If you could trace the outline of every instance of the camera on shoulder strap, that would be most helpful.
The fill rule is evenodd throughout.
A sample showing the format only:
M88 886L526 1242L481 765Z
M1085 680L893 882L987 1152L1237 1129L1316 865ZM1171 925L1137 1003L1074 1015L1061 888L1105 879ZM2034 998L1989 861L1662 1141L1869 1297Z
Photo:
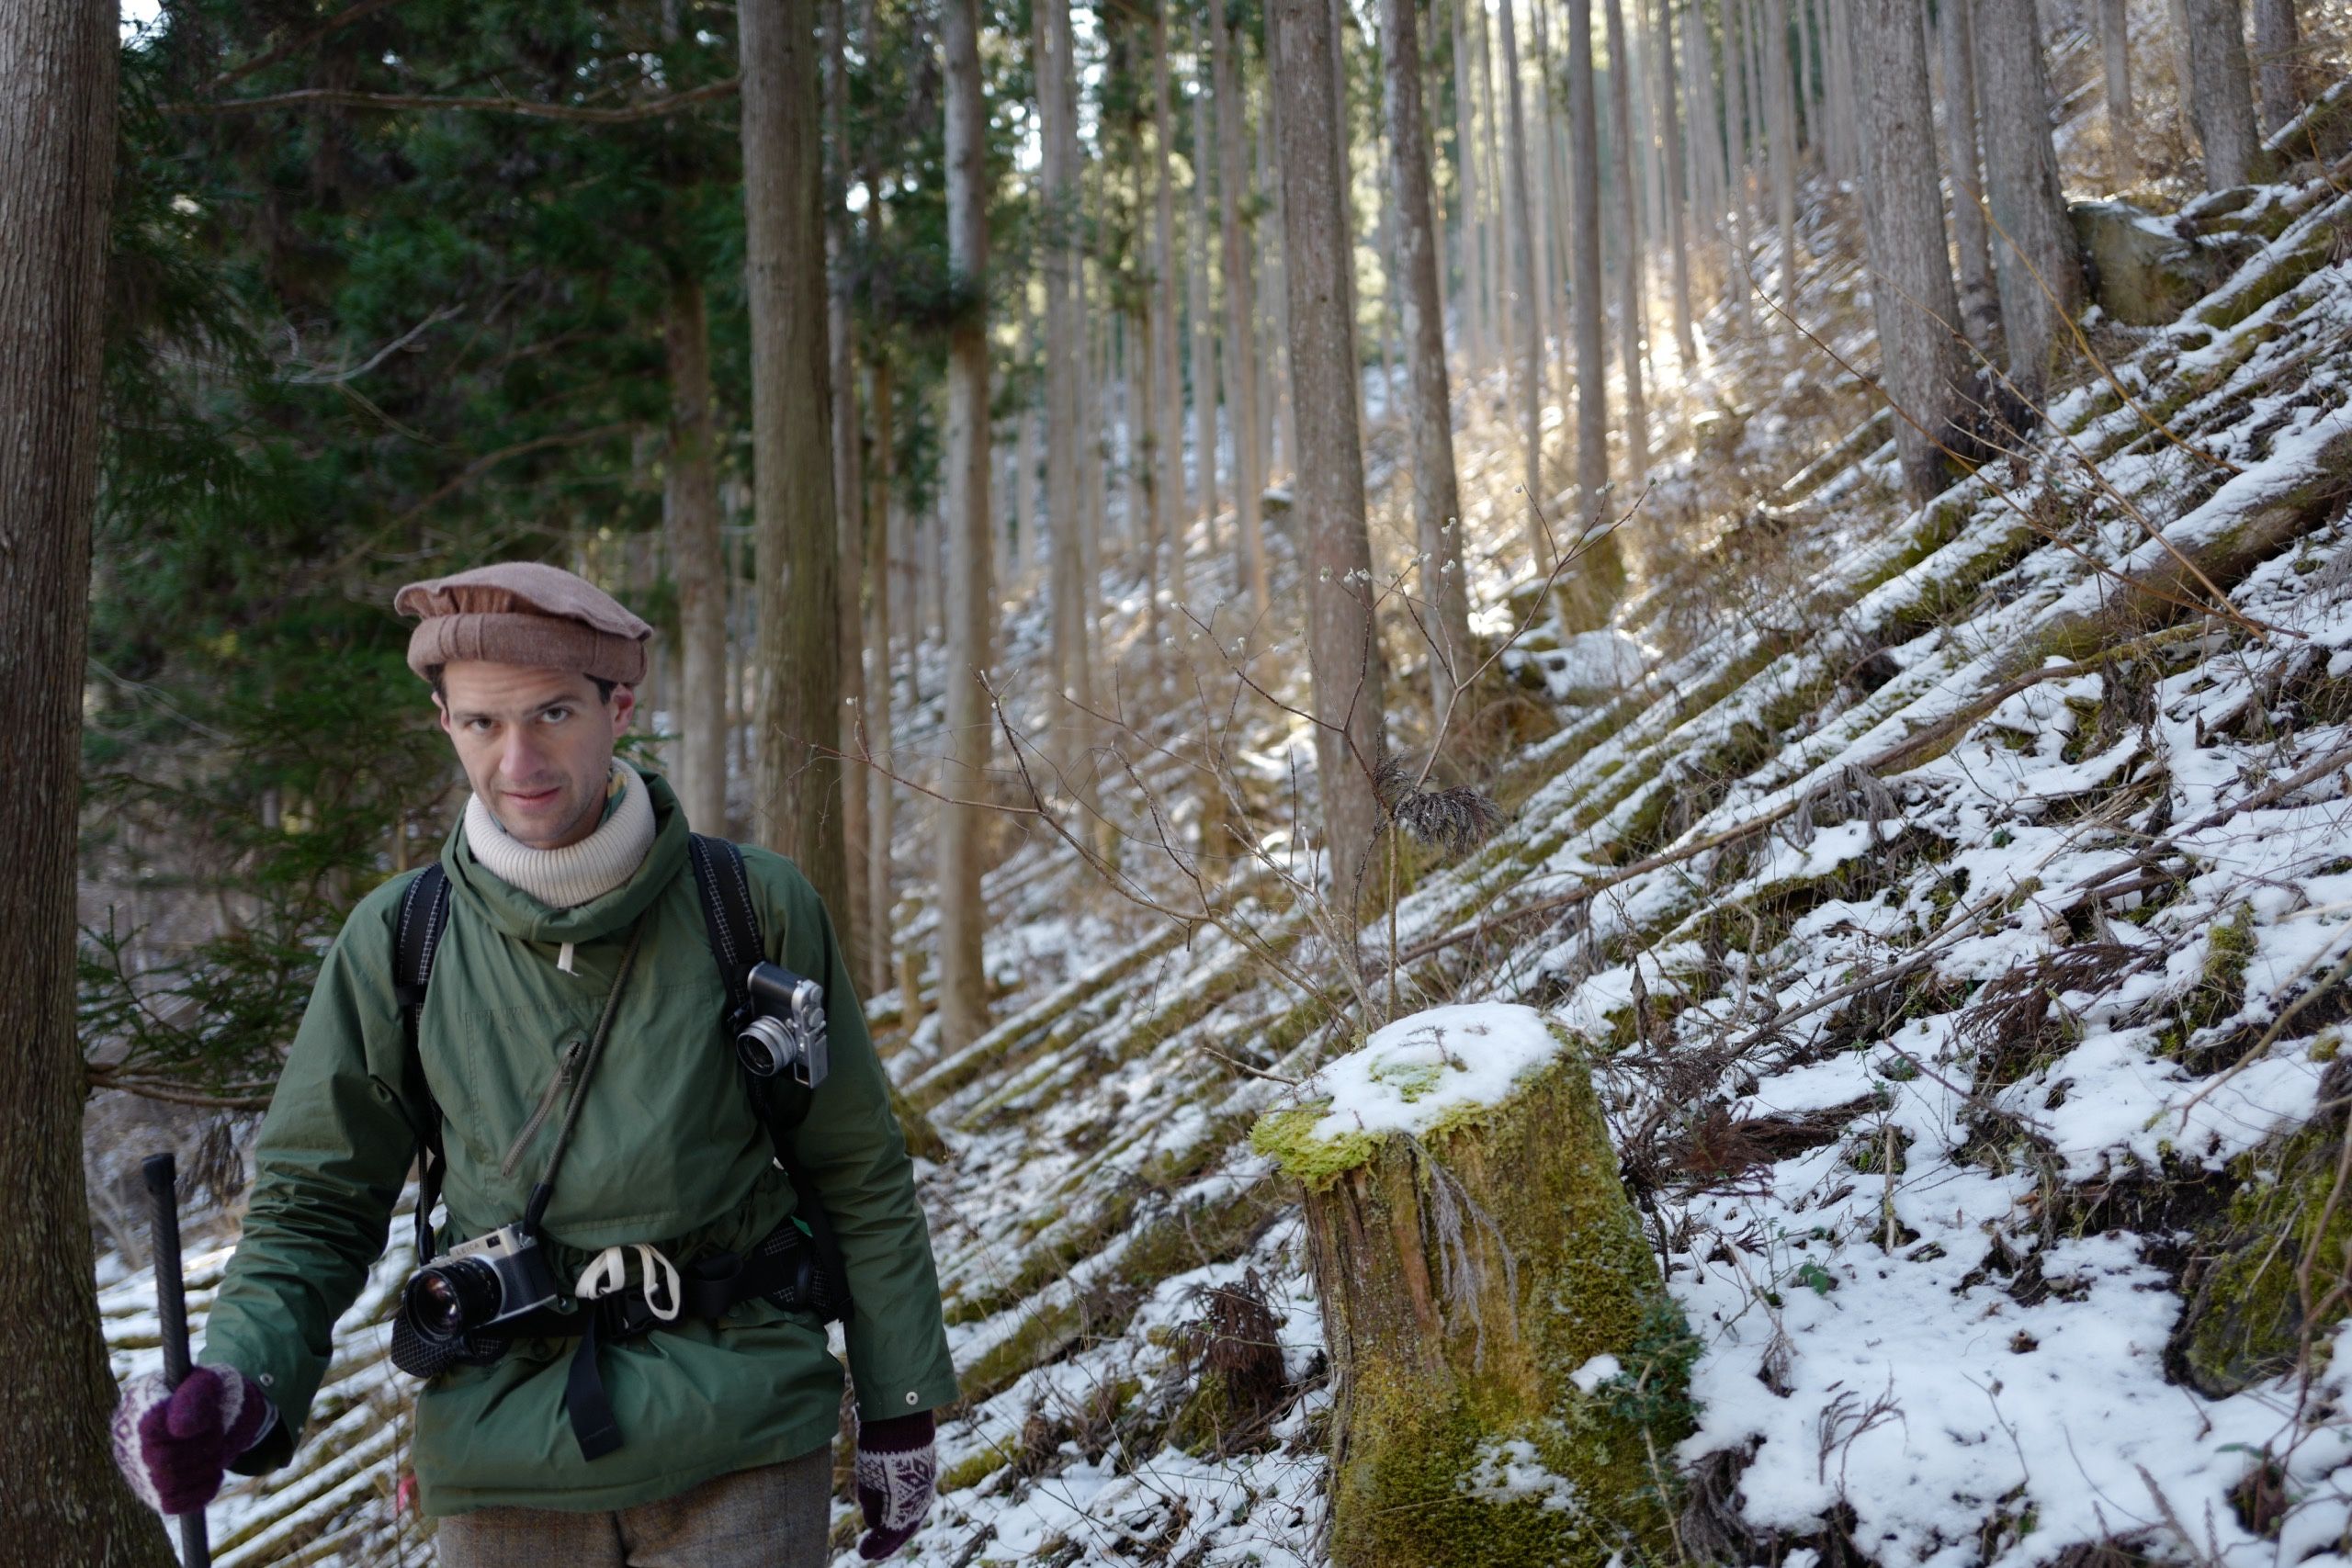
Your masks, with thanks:
M741 1066L753 1078L771 1079L786 1071L801 1086L814 1090L829 1073L829 1042L823 989L819 984L766 961L748 971L745 1014L735 1033L735 1048Z

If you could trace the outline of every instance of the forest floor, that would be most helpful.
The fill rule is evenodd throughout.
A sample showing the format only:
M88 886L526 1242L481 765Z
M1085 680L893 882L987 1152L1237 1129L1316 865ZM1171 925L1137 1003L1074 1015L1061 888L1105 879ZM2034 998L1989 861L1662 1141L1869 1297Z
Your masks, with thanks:
M2251 1567L2342 1551L2352 1522L2352 1358L2332 1358L2341 1302L2325 1299L2352 1225L2340 1052L2352 953L2352 208L2342 167L2172 220L2240 239L2242 265L2171 327L2086 326L2103 371L2080 365L2033 443L1919 509L1906 506L1867 389L1805 344L1707 321L1711 355L1657 400L1672 439L1624 527L1637 587L1600 641L1538 619L1505 655L1518 707L1503 739L1439 735L1440 777L1490 789L1507 818L1475 851L1404 852L1395 919L1341 934L1305 862L1270 827L1188 922L1145 907L1196 895L1197 853L1168 854L1199 819L1204 774L1140 726L1107 842L1118 886L1065 839L1033 829L988 877L997 1027L955 1053L894 992L872 998L879 1040L911 1109L964 1400L942 1427L942 1501L906 1560L933 1568L1021 1563L1318 1564L1329 1388L1294 1186L1249 1148L1248 1131L1389 1006L1502 999L1536 1005L1591 1043L1627 1186L1702 1348L1692 1376L1699 1427L1677 1453L1682 1550L1704 1561L1945 1564L2156 1558ZM394 1512L407 1398L387 1361L383 1309L412 1260L397 1247L349 1317L301 1460L214 1511L221 1564L430 1562L424 1528ZM1490 636L1510 628L1518 525L1491 381L1464 393L1472 581ZM1225 740L1227 804L1272 820L1312 770L1297 721L1243 694ZM1849 363L1869 340L1861 268L1828 259L1799 269L1795 312ZM1070 719L1042 702L1043 610L1016 616L1002 657L1012 728L1046 740ZM152 1280L108 1259L100 1282L119 1374L155 1360ZM1106 585L1126 680L1157 680L1133 582ZM1303 698L1305 660L1277 641L1245 666L1271 695ZM1850 197L1809 204L1800 249L1834 259ZM1400 746L1431 744L1406 657L1395 652ZM1292 541L1275 529L1276 603L1298 598ZM1393 485L1374 505L1385 559L1404 533ZM1353 935L1376 978L1363 994L1337 978ZM192 1317L225 1257L190 1258ZM905 809L900 850L919 866L926 829ZM1394 476L1394 431L1372 440L1376 479ZM1213 701L1238 679L1213 646ZM935 649L914 684L936 700Z

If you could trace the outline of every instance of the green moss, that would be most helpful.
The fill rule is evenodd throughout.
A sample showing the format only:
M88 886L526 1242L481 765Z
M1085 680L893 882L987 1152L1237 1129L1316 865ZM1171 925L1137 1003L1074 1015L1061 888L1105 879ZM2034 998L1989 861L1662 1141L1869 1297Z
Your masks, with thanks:
M2170 1023L2159 1032L2159 1049L2167 1055L2177 1055L2188 1050L2195 1035L2234 1016L2245 1004L2246 970L2256 949L2251 906L2242 903L2209 930L2207 951L2198 981L2183 996Z
M2324 1354L2330 1327L2344 1316L2347 1303L2339 1292L2324 1302L2320 1320L2307 1324L2297 1274L2306 1255L2317 1258L2315 1289L2326 1298L2328 1282L2338 1279L2352 1242L2352 1195L2335 1191L2345 1127L2333 1119L2261 1145L2231 1163L2236 1189L2222 1217L2199 1235L2194 1252L2211 1258L2191 1296L2172 1346L2176 1367L2194 1387L2210 1397L2223 1397L2295 1368L2307 1337L2317 1353Z
M984 1403L1035 1367L1057 1359L1077 1344L1085 1327L1084 1312L1079 1304L1072 1303L1043 1309L1024 1320L1014 1332L991 1347L958 1375L961 1387L960 1406L969 1409Z
M2224 332L2234 328L2267 305L2290 291L2318 268L2330 261L2335 244L2335 233L2323 229L2292 252L2275 259L2264 273L2245 288L2199 310L2197 319L2203 324Z
M1012 1461L1013 1455L990 1445L976 1452L950 1468L940 1476L937 1486L938 1494L946 1495L973 1488L1005 1468Z
M1250 1133L1252 1150L1275 1161L1284 1173L1302 1182L1310 1191L1323 1190L1342 1175L1365 1164L1378 1149L1381 1140L1369 1133L1344 1132L1333 1137L1317 1136L1315 1130L1325 1115L1322 1108L1279 1110L1261 1116Z
M1333 1475L1332 1562L1352 1568L1598 1568L1613 1556L1670 1555L1671 1450L1693 1423L1686 1385L1698 1344L1661 1286L1655 1260L1624 1198L1585 1060L1574 1052L1522 1082L1489 1123L1430 1136L1427 1149L1476 1201L1516 1258L1515 1280L1498 1265L1491 1245L1470 1240L1482 1255L1478 1323L1454 1303L1438 1346L1405 1353L1395 1346L1354 1358L1341 1456ZM1361 1213L1369 1217L1434 1179L1403 1139L1389 1139L1365 1178L1367 1190L1389 1197ZM1518 1443L1516 1457L1558 1478L1546 1495L1507 1497L1489 1485L1498 1454ZM1388 1331L1368 1307L1335 1303L1335 1343L1381 1344ZM1621 1373L1582 1391L1572 1376L1604 1352L1619 1359Z

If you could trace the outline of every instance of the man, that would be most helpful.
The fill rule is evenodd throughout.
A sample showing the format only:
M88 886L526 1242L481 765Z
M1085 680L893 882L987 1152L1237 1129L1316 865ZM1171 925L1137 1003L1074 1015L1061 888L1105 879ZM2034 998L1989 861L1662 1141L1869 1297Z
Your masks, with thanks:
M715 962L684 814L666 783L616 761L651 627L583 580L548 565L508 563L403 587L395 608L421 618L409 648L474 792L440 856L449 910L414 1023L424 1084L417 1084L394 976L407 875L364 898L328 954L260 1134L244 1233L212 1307L202 1361L175 1393L150 1377L129 1385L113 1426L117 1457L137 1490L166 1513L202 1506L230 1469L252 1474L284 1462L299 1438L333 1348L331 1331L384 1249L391 1209L435 1124L446 1150L444 1249L539 1214L536 1237L563 1299L491 1348L495 1359L441 1370L420 1387L413 1455L419 1498L447 1567L815 1564L824 1561L842 1378L819 1313L756 1295L706 1318L680 1311L679 1271L804 1240L793 1179L779 1168L720 1026L729 982ZM893 1553L921 1523L933 1494L933 1410L956 1397L933 1258L898 1124L826 910L788 860L748 846L741 853L766 959L821 985L831 1062L790 1137L790 1154L835 1235L850 1306L843 1329L860 1420L856 1472L868 1560ZM638 1310L629 1331L586 1334L592 1295Z

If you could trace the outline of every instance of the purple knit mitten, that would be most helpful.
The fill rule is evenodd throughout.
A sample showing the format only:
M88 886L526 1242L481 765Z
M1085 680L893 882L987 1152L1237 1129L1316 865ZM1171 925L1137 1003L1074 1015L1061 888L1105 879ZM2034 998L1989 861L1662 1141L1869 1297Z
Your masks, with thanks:
M928 1413L860 1423L854 1468L855 1493L868 1530L859 1544L861 1557L872 1562L893 1554L910 1540L928 1514L934 1497L937 1470L933 1416Z
M165 1516L199 1510L220 1492L227 1465L252 1447L270 1422L273 1409L259 1386L232 1368L199 1365L193 1368L175 1392L167 1386L162 1373L145 1373L126 1382L112 1419L111 1438L113 1456L139 1498Z

